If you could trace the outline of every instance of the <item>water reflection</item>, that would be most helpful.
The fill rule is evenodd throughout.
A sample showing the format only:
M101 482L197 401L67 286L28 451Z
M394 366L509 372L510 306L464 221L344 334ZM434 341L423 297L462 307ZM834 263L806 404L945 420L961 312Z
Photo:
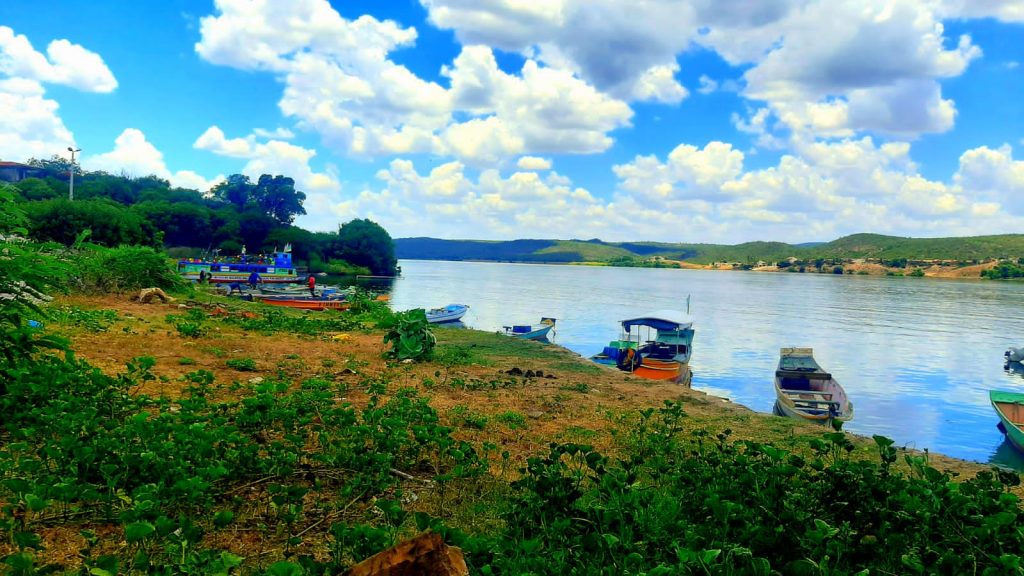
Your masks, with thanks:
M1024 364L1017 362L1006 362L1004 365L1004 371L1010 374L1015 374L1024 377Z
M686 310L686 295L692 295L696 334L692 362L693 386L769 414L775 401L772 379L781 346L811 346L819 363L843 385L855 406L856 416L845 428L864 435L883 434L905 445L978 461L989 461L1003 441L987 396L988 389L1024 390L1024 366L1003 367L1003 353L1024 330L1024 284L995 282L776 273L740 273L691 270L635 269L455 262L402 261L403 277L393 283L392 302L396 310L458 302L471 305L463 323L477 329L500 332L503 326L529 318L558 317L557 343L588 358L618 336L620 319L663 308Z

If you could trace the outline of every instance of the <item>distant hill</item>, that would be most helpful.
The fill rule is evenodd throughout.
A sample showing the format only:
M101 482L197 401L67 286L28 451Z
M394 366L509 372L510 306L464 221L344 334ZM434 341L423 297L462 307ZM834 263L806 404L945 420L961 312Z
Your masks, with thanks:
M889 260L904 258L914 260L934 259L963 261L1024 256L1024 235L1019 234L971 237L929 238L910 238L863 233L846 236L826 243L815 242L792 245L780 242L754 242L732 245L647 242L605 242L597 239L583 240L521 240L505 241L445 240L430 238L400 238L395 240L396 256L403 259L469 260L564 263L579 262L607 262L626 259L644 259L658 256L671 260L683 260L698 264L717 262L755 263L759 261L775 262L792 257L807 260L822 258L833 259L876 258Z

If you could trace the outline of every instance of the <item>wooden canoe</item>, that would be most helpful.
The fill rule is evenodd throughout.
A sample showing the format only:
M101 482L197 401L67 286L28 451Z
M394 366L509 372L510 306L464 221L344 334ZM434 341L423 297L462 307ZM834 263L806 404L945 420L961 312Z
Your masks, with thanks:
M782 348L780 354L780 362L775 376L776 410L781 415L816 422L827 422L833 420L847 421L853 418L853 406L841 385L828 373L821 369L813 358L813 351L809 348Z
M992 389L989 393L990 400L1000 420L1001 428L1009 442L1020 451L1024 452L1024 393L997 391Z

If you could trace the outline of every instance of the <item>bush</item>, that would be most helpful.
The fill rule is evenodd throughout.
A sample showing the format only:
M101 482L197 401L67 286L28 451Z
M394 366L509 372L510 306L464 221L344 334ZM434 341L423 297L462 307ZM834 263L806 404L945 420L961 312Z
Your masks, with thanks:
M90 241L106 246L135 245L162 246L162 236L152 224L131 210L108 200L91 200L69 201L64 198L25 204L25 210L30 220L29 231L32 237L42 241L55 241L69 246L75 243L81 233L88 230Z
M423 309L415 309L395 315L396 325L384 336L384 344L392 344L392 350L386 353L387 356L401 360L410 359L416 360L429 358L436 343L436 339L431 331Z
M84 291L96 293L105 292L124 293L150 287L167 289L185 286L184 282L170 266L164 255L153 248L134 246L126 246L113 249L94 249L80 252L77 261L79 288Z

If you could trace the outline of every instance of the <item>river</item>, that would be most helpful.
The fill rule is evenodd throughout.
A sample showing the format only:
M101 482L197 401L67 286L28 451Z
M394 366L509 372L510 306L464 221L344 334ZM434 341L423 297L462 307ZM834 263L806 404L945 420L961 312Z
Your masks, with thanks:
M394 282L391 301L395 310L459 303L471 306L463 324L479 330L500 330L503 325L535 323L544 315L558 318L553 342L587 357L619 335L618 320L658 309L686 310L689 295L696 333L692 359L693 387L769 414L774 402L773 376L781 346L813 347L817 361L843 385L855 406L855 417L844 429L863 435L881 434L893 438L898 444L980 462L993 462L1024 470L1024 459L1005 442L987 395L990 388L1024 392L1024 374L1004 369L1003 354L1008 346L1024 346L1024 283L816 274L740 272L402 260L402 277Z

